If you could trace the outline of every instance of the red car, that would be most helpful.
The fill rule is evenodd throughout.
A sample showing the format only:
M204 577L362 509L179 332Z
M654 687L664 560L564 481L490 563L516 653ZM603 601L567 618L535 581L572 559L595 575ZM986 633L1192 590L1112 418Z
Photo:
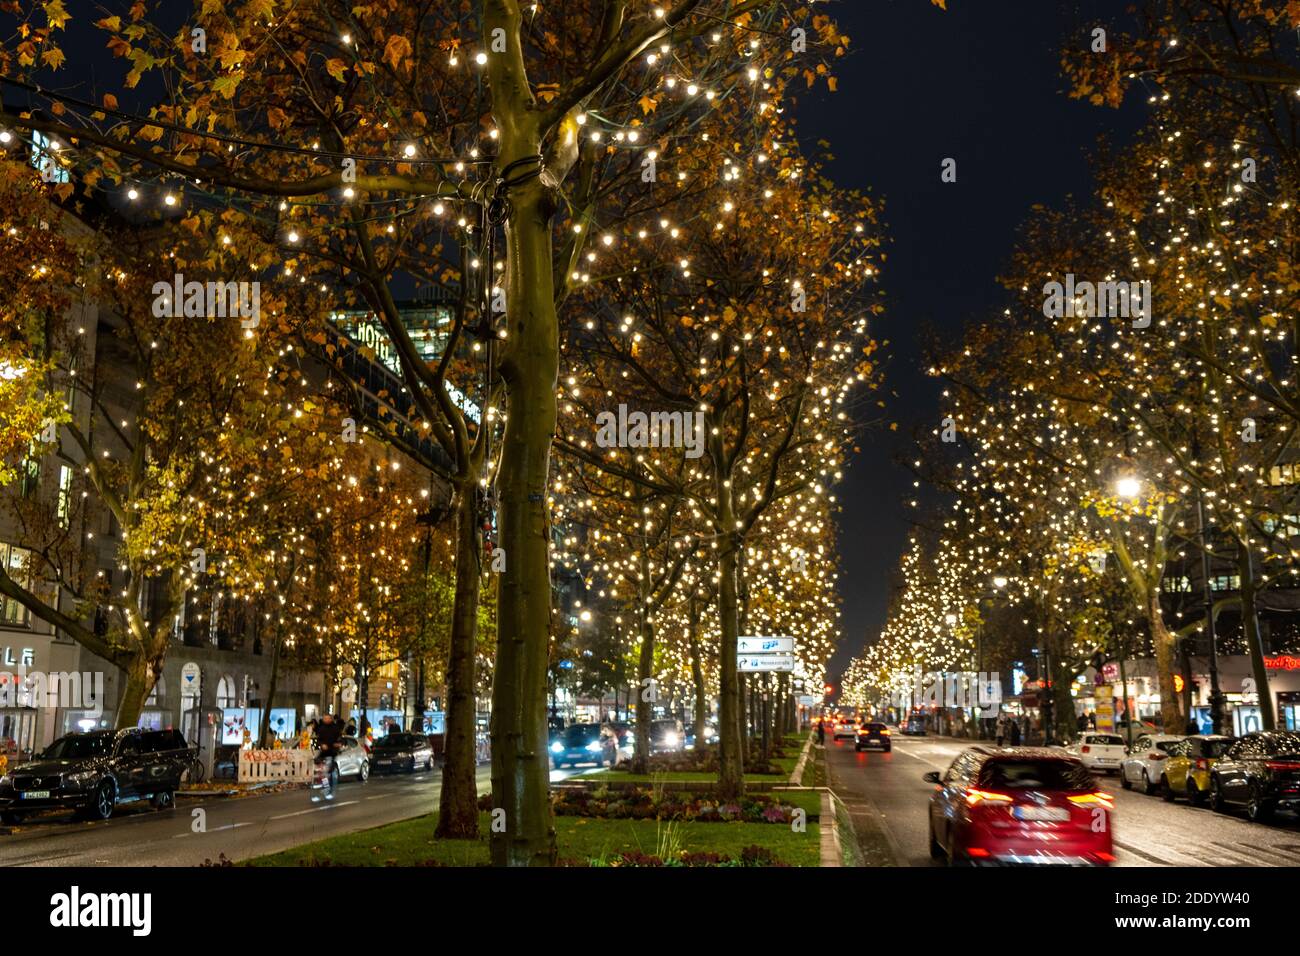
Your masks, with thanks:
M998 749L977 747L964 751L942 775L937 771L925 774L924 780L937 785L929 805L929 837L931 857L946 858L950 865L1033 864L1105 866L1114 862L1112 831L1113 800L1078 759L1058 750L1039 748Z

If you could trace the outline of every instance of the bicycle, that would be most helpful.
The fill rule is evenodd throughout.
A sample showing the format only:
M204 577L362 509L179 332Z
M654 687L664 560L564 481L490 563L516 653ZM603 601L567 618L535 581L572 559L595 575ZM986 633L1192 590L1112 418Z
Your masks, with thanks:
M196 753L194 753L189 764L182 774L182 782L197 785L203 783L205 778L205 769L203 764Z

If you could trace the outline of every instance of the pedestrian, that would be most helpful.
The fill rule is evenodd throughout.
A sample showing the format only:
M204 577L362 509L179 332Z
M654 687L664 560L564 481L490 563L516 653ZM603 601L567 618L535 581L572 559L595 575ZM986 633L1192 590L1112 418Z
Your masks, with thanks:
M1078 717L1076 726L1078 731L1081 733L1088 729L1088 718L1086 714L1081 713Z
M819 720L817 726L817 743L824 746L825 740L825 731L824 720Z
M1013 718L1009 722L1009 746L1016 747L1020 746L1021 736L1021 729L1019 721Z
M999 714L996 723L996 743L999 748L1003 747L1005 738L1007 733L1007 719L1005 714Z

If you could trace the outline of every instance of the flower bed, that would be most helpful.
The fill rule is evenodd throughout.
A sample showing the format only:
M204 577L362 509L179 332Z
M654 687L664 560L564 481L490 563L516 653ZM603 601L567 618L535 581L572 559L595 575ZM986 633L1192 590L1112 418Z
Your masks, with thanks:
M574 789L554 792L552 796L553 811L558 815L592 817L608 819L649 819L671 821L732 822L790 824L798 809L765 794L749 794L738 800L719 800L709 795L676 791L656 792L642 788L611 791L604 787L592 790Z

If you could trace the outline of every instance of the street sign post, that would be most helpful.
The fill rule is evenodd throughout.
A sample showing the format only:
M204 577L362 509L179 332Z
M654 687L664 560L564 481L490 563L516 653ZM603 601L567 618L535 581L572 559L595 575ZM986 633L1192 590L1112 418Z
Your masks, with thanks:
M757 654L748 656L741 656L738 660L738 671L743 672L792 672L794 668L794 655L774 654Z
M794 655L794 639L790 637L742 636L738 638L738 655L774 654Z

